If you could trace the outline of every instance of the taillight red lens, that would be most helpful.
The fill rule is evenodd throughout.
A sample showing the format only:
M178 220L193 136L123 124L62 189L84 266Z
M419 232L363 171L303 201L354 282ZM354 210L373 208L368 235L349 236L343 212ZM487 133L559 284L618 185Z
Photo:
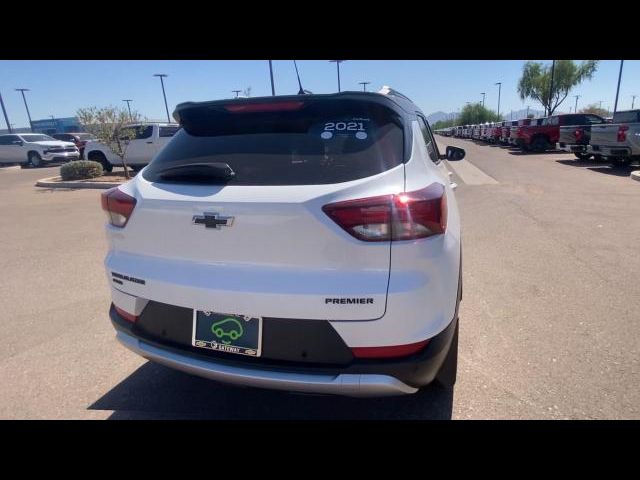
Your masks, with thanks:
M263 112L286 111L291 111L300 109L305 103L301 101L253 103L243 101L240 103L231 104L224 107L227 111L235 113Z
M576 141L580 141L583 139L584 135L584 131L580 128L579 128L575 130L574 135L575 135Z
M629 126L625 125L620 125L617 134L617 140L618 142L622 142L626 141L627 130L629 129Z
M402 357L412 355L420 351L429 343L429 339L423 341L411 344L394 346L374 347L356 347L350 348L355 358L367 358L371 359L376 358L381 358Z
M387 195L334 203L323 206L323 211L342 228L351 235L360 240L370 242L397 240L411 240L423 238L445 233L447 222L447 209L445 187L437 182L421 190L394 195Z
M136 199L122 192L117 186L102 193L101 200L102 209L106 212L110 222L113 225L121 228L125 226L136 205Z
M114 306L116 311L121 317L130 322L135 323L138 319L139 317L128 312L122 309L115 305Z

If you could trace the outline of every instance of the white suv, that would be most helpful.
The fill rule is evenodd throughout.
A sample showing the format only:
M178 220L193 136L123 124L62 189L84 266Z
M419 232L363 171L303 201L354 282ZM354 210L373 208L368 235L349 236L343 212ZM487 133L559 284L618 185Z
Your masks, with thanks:
M79 150L74 143L57 140L47 135L42 134L24 133L19 134L10 134L0 135L0 163L17 163L27 166L40 167L45 162L56 162L63 161L78 160L80 156Z
M293 391L364 396L408 394L435 380L452 388L456 375L459 302L461 298L461 250L459 213L443 158L461 160L465 150L448 146L446 155L440 155L425 117L407 97L387 88L384 93L346 92L336 94L271 97L179 104L173 114L183 127L145 169L129 183L103 193L102 206L110 220L106 227L109 248L105 263L113 300L110 316L120 342L143 357L189 373L228 383Z

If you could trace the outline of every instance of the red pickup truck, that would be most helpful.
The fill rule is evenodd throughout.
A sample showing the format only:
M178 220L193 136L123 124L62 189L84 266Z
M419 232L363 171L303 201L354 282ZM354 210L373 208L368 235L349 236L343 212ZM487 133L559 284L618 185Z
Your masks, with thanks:
M584 115L578 114L561 114L539 119L537 122L532 121L530 125L518 128L518 136L516 143L521 149L526 151L543 152L547 150L555 148L560 136L560 126L573 125L581 123Z

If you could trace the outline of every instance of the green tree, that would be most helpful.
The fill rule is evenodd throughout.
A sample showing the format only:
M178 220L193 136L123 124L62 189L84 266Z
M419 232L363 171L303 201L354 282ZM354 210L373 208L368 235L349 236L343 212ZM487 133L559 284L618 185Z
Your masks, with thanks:
M100 108L93 106L79 109L76 114L80 123L88 133L90 133L99 141L110 149L120 160L125 172L125 178L130 178L127 164L125 158L130 139L135 136L136 131L128 125L141 121L141 115L136 111L132 111L130 115L127 109L111 106Z
M450 127L456 125L455 121L452 119L448 119L450 120L441 120L434 123L431 127L434 130L436 130Z
M556 60L555 65L553 83L551 87L551 65L544 65L540 63L529 61L524 65L522 74L517 87L520 97L523 101L528 98L532 99L542 104L547 115L552 115L555 110L567 97L571 89L587 79L591 79L597 68L598 60L590 60L577 64L571 60Z
M481 123L498 121L502 120L499 115L495 112L486 108L479 103L465 105L456 120L456 124L459 125L480 124Z
M591 104L580 110L580 113L586 113L598 115L602 117L606 117L610 115L608 111L604 109L599 107L598 104L593 103L595 104Z

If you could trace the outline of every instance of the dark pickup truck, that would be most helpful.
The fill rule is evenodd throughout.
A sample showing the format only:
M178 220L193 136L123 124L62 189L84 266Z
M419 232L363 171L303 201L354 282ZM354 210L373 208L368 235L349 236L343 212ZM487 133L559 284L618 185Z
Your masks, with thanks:
M588 152L595 155L600 155L610 161L619 162L623 164L638 164L640 161L640 110L630 110L614 112L612 122L602 125L595 125L592 127L590 143L588 148Z
M555 148L574 154L578 160L587 160L593 155L587 150L590 143L592 126L607 123L605 119L597 115L591 114L578 114L573 117L574 124L561 126L559 130L559 138Z
M532 121L530 125L519 128L518 133L517 144L521 149L526 151L543 152L554 148L559 140L561 126L575 125L576 121L583 118L584 114L562 114L538 119L537 122Z

